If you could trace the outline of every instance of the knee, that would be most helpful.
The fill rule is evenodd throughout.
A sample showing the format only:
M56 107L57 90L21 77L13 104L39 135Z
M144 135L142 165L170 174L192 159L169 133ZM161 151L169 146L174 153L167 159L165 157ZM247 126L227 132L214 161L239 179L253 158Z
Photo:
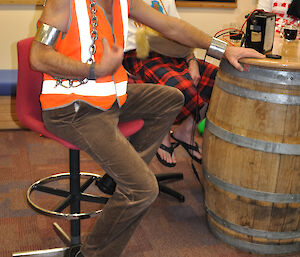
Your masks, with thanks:
M139 183L138 187L131 190L131 197L130 197L134 202L138 202L142 205L146 207L150 206L155 200L159 194L159 190L158 183L155 176L152 173L150 177L149 175L143 182Z
M159 190L158 183L155 176L151 176L151 179L147 179L147 182L143 184L142 190L137 190L137 193L140 195L136 197L141 199L140 200L144 201L147 205L149 205L153 203L157 197L159 193Z
M167 102L169 100L171 103L171 107L172 105L174 109L181 109L184 103L185 98L182 92L178 89L174 87L168 87L168 93L166 99Z
M159 192L159 188L158 183L156 179L157 178L153 178L155 179L152 185L152 188L148 196L149 202L153 203L154 201L158 196Z
M172 88L176 91L174 93L177 100L181 106L185 103L184 102L185 98L183 94L179 89L175 88Z

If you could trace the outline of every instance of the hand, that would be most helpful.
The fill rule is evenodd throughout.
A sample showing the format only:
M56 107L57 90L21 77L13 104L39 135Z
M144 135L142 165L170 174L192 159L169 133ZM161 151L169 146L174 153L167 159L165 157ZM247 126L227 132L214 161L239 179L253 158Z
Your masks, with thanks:
M189 63L189 65L188 69L194 84L197 88L198 85L200 80L200 76L198 62L195 60L191 60Z
M100 63L95 64L95 74L97 78L99 77L103 77L105 76L114 74L121 65L122 63L124 54L123 49L118 46L114 44L111 48L106 38L105 37L102 41L103 45L103 54Z
M238 61L242 58L250 57L251 58L261 58L259 59L265 58L265 55L262 54L253 49L249 48L236 47L232 46L228 46L226 47L225 56L226 58L237 70L242 71L243 71L243 67L242 66Z

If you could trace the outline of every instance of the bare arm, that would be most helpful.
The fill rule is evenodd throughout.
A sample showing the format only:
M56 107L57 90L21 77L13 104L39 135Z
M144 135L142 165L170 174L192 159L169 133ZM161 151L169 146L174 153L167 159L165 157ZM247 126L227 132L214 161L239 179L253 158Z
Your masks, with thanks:
M45 45L39 42L34 41L31 48L30 61L32 68L49 74L55 77L60 77L68 79L82 79L88 77L89 73L89 65L67 57L56 51L53 47ZM70 0L48 0L41 17L40 21L56 28L62 32L66 32L69 20L70 12ZM123 50L115 45L111 49L107 41L108 40L103 40L103 54L100 63L95 64L95 73L96 77L102 77L114 73L121 64L123 57Z
M211 37L207 34L199 30L190 24L178 18L170 16L165 15L152 8L145 3L141 0L132 0L132 4L130 12L130 17L150 27L164 35L169 38L189 47L208 49L211 41Z
M196 48L208 49L211 43L212 37L205 33L188 23L180 19L162 14L149 6L141 0L132 0L132 5L130 13L130 16L134 19L156 30L167 37L189 47ZM262 58L266 57L253 49L229 46L227 46L226 50L224 55L233 66L238 70L243 71L243 69L238 60L245 57Z

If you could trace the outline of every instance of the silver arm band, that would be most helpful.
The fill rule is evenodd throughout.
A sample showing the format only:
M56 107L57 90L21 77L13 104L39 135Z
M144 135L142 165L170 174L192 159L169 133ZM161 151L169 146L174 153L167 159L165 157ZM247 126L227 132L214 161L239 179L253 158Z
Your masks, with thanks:
M223 56L225 52L226 46L227 48L227 43L217 38L214 38L213 36L210 46L207 51L207 55L217 59L220 60Z
M40 23L36 34L34 40L49 46L55 46L57 40L60 34L60 31L54 27L51 26L44 23Z

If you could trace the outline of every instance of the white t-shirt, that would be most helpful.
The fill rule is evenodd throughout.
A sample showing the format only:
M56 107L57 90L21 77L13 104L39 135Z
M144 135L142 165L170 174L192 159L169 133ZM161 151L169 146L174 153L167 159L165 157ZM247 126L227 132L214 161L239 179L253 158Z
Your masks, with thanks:
M161 12L170 16L176 17L179 18L179 15L176 8L175 1L173 0L144 0L144 2ZM135 21L131 19L129 19L129 26L127 40L126 45L125 52L136 49L135 34L137 29L140 25Z
M267 12L271 12L276 14L276 23L275 28L276 32L280 33L280 29L286 24L296 24L297 26L297 19L287 15L287 11L292 1L293 0L259 0L258 2L257 9L262 9ZM300 27L300 22L298 22L298 32Z

